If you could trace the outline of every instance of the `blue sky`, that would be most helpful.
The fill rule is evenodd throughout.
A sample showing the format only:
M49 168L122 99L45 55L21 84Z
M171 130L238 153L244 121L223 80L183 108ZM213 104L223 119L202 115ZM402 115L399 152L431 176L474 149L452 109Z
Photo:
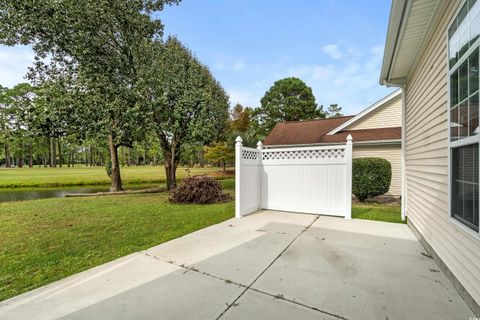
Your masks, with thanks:
M184 0L177 6L168 7L160 15L165 27L165 35L174 34L191 49L204 64L208 65L215 76L222 84L230 96L232 104L239 102L247 106L257 107L264 93L276 80L290 76L299 77L312 87L318 103L326 106L332 103L337 103L342 106L345 114L355 114L393 90L378 85L378 81L386 33L390 4L388 0L300 0L294 1L274 0ZM28 47L5 48L0 46L0 84L10 86L21 81L27 67L33 60L33 54Z

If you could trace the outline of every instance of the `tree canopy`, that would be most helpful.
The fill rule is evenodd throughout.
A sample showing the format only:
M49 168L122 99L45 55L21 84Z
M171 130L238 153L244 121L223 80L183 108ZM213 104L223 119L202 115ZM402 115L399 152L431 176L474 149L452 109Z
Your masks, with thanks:
M150 123L160 142L163 151L165 168L167 177L167 187L171 189L176 186L175 172L180 160L181 146L187 143L201 143L206 144L216 141L226 128L228 124L229 99L219 82L215 80L207 67L200 63L190 50L174 37L169 37L163 46L161 43L154 43L148 55L150 64L147 74L143 76L145 80L145 95L152 119Z
M338 104L330 104L330 105L327 109L327 117L330 118L335 118L342 117L343 115L342 111L342 107L338 106Z
M324 118L325 114L322 107L317 105L311 88L306 85L302 80L294 77L277 80L272 87L267 91L261 101L261 107L254 110L254 115L258 123L260 133L267 135L277 123L285 121L312 120L310 119Z
M143 52L150 43L161 38L163 29L162 21L154 19L154 13L163 9L164 5L178 3L180 0L46 0L42 1L22 0L0 0L0 44L13 45L32 45L36 55L35 64L30 73L30 79L40 86L52 81L56 83L55 92L61 92L60 96L49 92L48 98L59 97L65 107L69 107L77 116L77 132L81 132L88 136L100 136L108 139L112 165L112 190L121 190L122 186L117 151L119 146L130 146L144 134L143 125L148 114L142 108L139 88L139 72L144 66ZM65 103L65 97L70 97L69 103Z

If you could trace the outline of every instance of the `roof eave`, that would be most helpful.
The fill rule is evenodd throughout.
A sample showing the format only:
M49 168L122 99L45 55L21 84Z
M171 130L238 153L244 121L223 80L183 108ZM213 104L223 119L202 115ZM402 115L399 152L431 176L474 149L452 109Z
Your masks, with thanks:
M382 65L380 79L380 84L389 86L400 85L389 79L391 67L394 60L395 53L398 41L400 36L400 32L404 18L408 0L393 0L392 2L390 14L387 34Z
M346 143L344 142L326 142L322 143L316 143L296 144L292 144L270 145L263 145L264 148L287 148L292 147L290 148L301 147L321 146L330 145L342 145ZM353 141L353 145L376 145L397 144L401 144L401 139L389 139L387 140L379 140L357 141Z

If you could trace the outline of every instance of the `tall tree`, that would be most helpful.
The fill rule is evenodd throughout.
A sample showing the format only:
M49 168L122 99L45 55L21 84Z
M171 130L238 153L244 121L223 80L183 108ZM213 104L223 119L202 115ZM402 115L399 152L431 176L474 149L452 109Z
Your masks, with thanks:
M302 80L294 77L277 80L272 87L267 91L261 101L261 107L254 109L254 115L259 126L260 133L266 135L270 132L277 123L285 121L312 120L310 119L324 118L325 114L321 106L317 105L311 88L306 85Z
M144 134L143 124L147 115L141 107L138 86L143 51L148 44L162 36L163 26L155 13L162 10L165 4L179 3L179 0L46 0L42 1L20 0L0 0L0 44L12 45L23 44L31 44L36 54L36 64L31 73L31 78L39 84L49 80L63 81L62 87L72 100L68 105L80 116L76 123L78 131L88 136L93 136L107 140L112 164L111 189L115 191L122 189L118 152L119 146L130 146Z
M141 78L146 79L144 96L148 99L151 110L151 127L158 137L162 150L167 180L167 187L171 189L176 187L176 172L180 159L180 153L184 144L189 143L209 143L215 141L226 128L228 119L228 97L221 85L215 80L210 72L180 41L173 37L169 37L165 44L155 43L149 53L145 51L145 58L150 61L151 69Z
M10 125L16 140L18 144L17 149L17 163L18 167L23 167L24 161L24 147L25 139L29 137L30 132L28 122L28 114L33 107L34 100L35 96L34 91L30 84L26 83L21 83L6 91L9 102Z
M9 89L5 87L0 86L0 131L2 136L4 152L5 162L5 167L11 167L10 158L10 144L12 127L11 124L11 110L10 106L11 104L10 97L8 93Z
M234 107L231 112L231 117L230 128L232 131L245 132L249 129L251 121L251 110L252 109L243 107L241 104L237 103Z
M327 108L327 112L328 118L333 118L342 117L343 115L342 111L342 107L338 106L338 104L329 104L331 105Z

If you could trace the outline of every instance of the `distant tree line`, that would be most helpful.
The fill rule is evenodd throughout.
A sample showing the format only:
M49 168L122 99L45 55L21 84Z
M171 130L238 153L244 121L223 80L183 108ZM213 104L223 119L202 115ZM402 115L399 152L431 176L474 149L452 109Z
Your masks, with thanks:
M41 1L19 0L0 0L0 45L31 45L35 53L35 60L27 75L30 84L23 83L11 88L0 87L1 164L5 166L39 165L43 166L106 165L111 179L111 191L122 190L121 165L162 164L165 168L168 189L176 187L176 171L179 165L204 165L207 161L224 167L233 161L233 140L240 134L247 145L255 146L256 141L263 139L277 122L321 118L327 115L316 103L311 89L300 79L290 78L278 80L262 99L260 108L250 108L237 105L229 111L229 98L221 85L189 49L174 37L163 38L163 25L156 14L167 5L178 4L180 0L47 0Z

